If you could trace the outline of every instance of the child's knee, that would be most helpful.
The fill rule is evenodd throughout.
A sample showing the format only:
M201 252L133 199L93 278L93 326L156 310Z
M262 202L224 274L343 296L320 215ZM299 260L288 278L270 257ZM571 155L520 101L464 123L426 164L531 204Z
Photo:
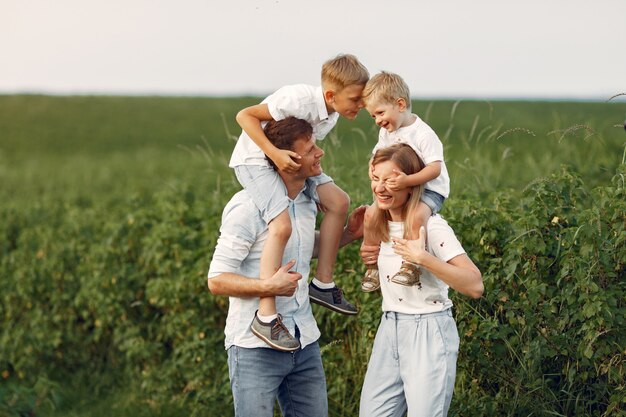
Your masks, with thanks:
M329 210L335 213L345 215L347 214L349 209L350 203L350 198L348 194L341 189L337 188L336 194L333 199L332 204L333 207L329 207Z
M272 220L269 224L269 232L271 237L281 242L287 242L292 234L292 227L290 218L288 214L283 213Z

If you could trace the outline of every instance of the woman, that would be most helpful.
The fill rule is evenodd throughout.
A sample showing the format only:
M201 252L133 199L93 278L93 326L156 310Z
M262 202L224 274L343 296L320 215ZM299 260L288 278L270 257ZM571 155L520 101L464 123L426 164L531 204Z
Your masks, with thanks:
M416 241L403 240L404 231L410 230L410 223L420 199L421 187L392 191L386 187L386 181L397 176L399 171L409 174L417 172L424 166L416 154L408 145L395 145L378 151L372 159L371 185L378 208L373 218L368 219L382 242L376 261L376 247L364 247L361 253L366 264L377 263L380 272L383 316L376 336L361 395L360 415L364 417L381 416L426 416L447 416L454 386L459 340L457 329L451 311L452 303L448 296L448 287L473 298L478 298L484 293L481 273L465 252L447 223L439 215L431 216L427 224L428 242L426 246L423 226ZM419 271L419 285L405 286L393 283L390 279L400 268L403 261L412 263Z

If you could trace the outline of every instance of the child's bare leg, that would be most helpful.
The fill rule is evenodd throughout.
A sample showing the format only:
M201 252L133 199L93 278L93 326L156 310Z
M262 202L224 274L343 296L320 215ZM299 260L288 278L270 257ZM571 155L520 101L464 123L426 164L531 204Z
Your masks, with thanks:
M260 268L260 279L266 279L271 278L276 271L280 268L284 251L292 231L290 218L287 210L285 210L276 217L270 221L268 229L268 237L266 241L261 255ZM274 297L260 297L259 308L258 314L261 316L272 316L277 314L276 306Z
M297 350L300 346L300 341L293 337L287 329L282 323L282 319L278 316L274 297L261 297L259 303L259 309L252 322L250 328L253 333L271 347L278 350L291 352ZM291 223L288 212L289 211L285 210L269 223L269 233L261 256L260 279L269 279L280 267L284 250L291 234ZM279 332L274 330L279 328Z
M318 257L318 264L316 274L316 278L323 283L329 284L333 282L333 271L343 230L346 220L350 202L349 197L346 193L333 183L331 182L317 186L317 191L322 205L325 209L320 227L320 243Z
M363 246L380 246L380 241L374 237L372 225L373 217L377 210L376 201L365 211L364 222L364 229ZM367 270L361 284L361 289L365 292L371 292L377 290L380 286L377 263L373 263L371 264L367 264ZM368 258L365 262L371 261Z
M409 262L403 262L399 272L392 277L391 281L395 283L407 286L412 286L416 285L421 288L420 276L421 272L417 266ZM426 229L428 218L432 215L432 211L429 206L422 201L420 201L418 205L416 215L411 223L410 229L407 234L406 238L409 240L413 240L417 239L419 235L419 231L422 226Z
M429 218L432 214L432 210L427 204L422 201L420 201L417 207L417 210L415 218L411 225L410 230L407 237L408 240L414 240L418 238L420 227L424 226L426 230L426 226Z
M309 287L309 296L311 301L340 313L350 315L357 314L358 310L355 306L346 301L341 290L335 284L333 280L333 271L341 237L346 220L349 204L349 198L347 194L333 183L331 182L317 186L317 191L321 204L325 209L320 228L320 241L318 255L318 265L316 274Z

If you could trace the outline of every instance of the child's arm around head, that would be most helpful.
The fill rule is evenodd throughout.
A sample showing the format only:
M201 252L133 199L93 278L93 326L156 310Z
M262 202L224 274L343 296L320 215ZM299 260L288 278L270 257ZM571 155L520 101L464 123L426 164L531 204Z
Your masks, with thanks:
M273 119L267 104L262 103L242 109L236 116L237 122L246 133L274 163L279 170L283 170L287 172L296 172L300 167L300 165L293 160L301 157L295 152L283 149L279 149L271 143L265 134L261 125L262 121L268 121Z
M393 171L398 175L396 177L389 180L388 185L391 190L398 190L425 184L439 176L441 172L441 161L435 161L426 165L423 169L416 173L409 175L396 170Z

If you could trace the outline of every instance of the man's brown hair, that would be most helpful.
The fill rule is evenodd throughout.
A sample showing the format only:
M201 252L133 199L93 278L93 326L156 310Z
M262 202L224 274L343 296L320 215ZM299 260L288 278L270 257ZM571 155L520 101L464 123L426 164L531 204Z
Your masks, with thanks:
M288 117L278 121L272 120L267 123L264 128L264 133L272 144L279 149L293 150L293 146L296 140L302 138L307 139L311 137L313 130L311 124L304 120L293 117ZM278 169L271 159L266 156L266 158L274 169Z

